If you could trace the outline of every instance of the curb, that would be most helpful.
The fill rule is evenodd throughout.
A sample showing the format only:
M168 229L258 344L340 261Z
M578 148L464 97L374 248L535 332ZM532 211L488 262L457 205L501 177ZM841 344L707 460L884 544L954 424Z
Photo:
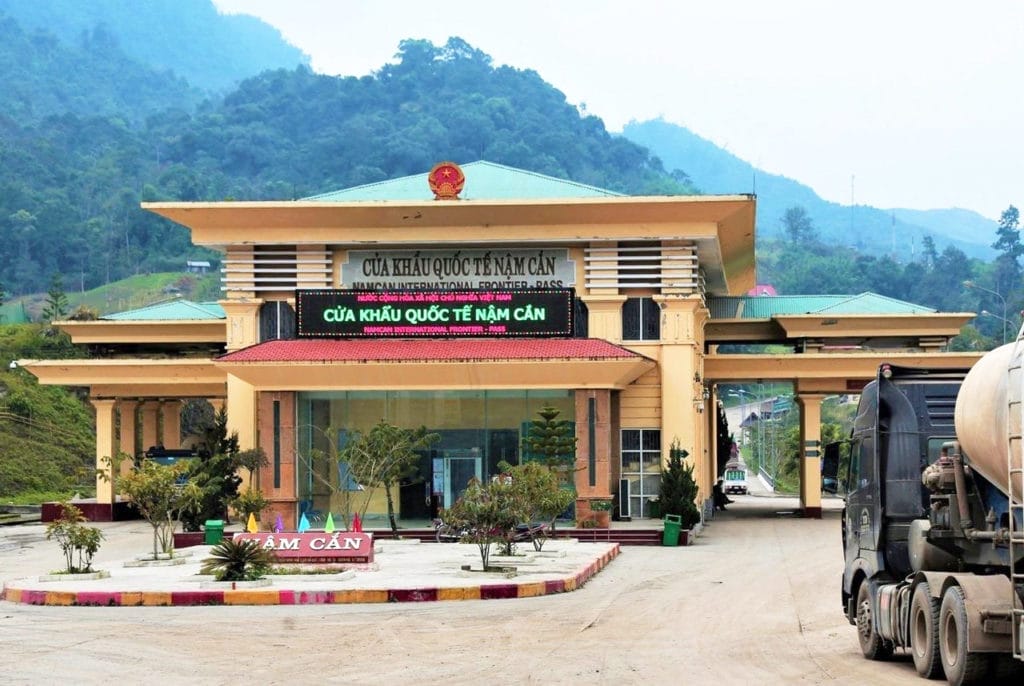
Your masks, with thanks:
M150 606L271 605L296 605L425 602L456 600L482 600L536 597L577 590L619 555L621 547L616 544L606 553L571 576L560 579L539 582L486 584L457 587L428 587L373 590L318 590L314 591L245 589L227 590L213 589L181 591L47 591L4 587L0 599L15 603L55 606L92 606L115 607Z

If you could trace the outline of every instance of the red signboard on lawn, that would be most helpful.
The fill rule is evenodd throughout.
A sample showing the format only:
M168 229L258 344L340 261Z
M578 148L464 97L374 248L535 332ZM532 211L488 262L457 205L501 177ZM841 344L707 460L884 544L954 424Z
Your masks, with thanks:
M368 563L373 561L373 542L371 533L340 531L330 533L324 532L284 533L263 532L259 533L236 533L233 539L237 541L256 541L262 549L272 550L281 562L326 563Z

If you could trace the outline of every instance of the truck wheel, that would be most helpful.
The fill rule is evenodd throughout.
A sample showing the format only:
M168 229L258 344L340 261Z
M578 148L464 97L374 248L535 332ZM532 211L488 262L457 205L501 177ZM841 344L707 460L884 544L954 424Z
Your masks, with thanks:
M869 585L865 579L859 586L856 605L856 624L858 631L858 638L863 655L869 660L885 660L892 656L893 648L892 643L886 641L877 633L873 615Z
M956 686L977 683L986 676L989 666L988 655L980 653L969 653L968 648L968 622L964 592L960 586L952 586L946 590L941 604L939 622L939 643L942 664L949 684Z
M927 679L941 678L943 670L939 648L938 631L940 605L939 601L931 596L927 582L921 581L914 588L910 610L910 636L911 650L915 667L919 675Z

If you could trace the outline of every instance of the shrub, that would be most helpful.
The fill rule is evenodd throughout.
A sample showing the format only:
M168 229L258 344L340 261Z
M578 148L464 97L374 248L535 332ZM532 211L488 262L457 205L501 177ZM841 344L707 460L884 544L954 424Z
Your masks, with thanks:
M682 462L688 455L687 451L679 446L678 440L674 440L670 448L670 455L667 467L662 475L659 500L661 504L661 515L680 515L682 529L689 529L700 522L701 516L695 502L698 490L693 474L693 465Z
M59 504L61 512L46 528L46 540L56 539L65 558L65 572L70 573L87 573L92 571L91 564L103 538L102 532L97 528L82 525L87 521L80 509L69 503L64 501Z
M272 550L262 548L256 541L236 541L232 539L225 539L211 549L209 558L205 559L201 570L201 574L213 574L218 581L250 581L259 579L269 572L278 559Z

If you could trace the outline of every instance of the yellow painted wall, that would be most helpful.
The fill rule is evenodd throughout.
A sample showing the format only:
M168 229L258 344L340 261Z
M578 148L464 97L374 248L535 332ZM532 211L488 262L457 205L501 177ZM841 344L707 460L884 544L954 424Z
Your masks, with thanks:
M621 428L653 428L661 425L661 376L658 369L654 369L642 376L619 394L619 412Z

